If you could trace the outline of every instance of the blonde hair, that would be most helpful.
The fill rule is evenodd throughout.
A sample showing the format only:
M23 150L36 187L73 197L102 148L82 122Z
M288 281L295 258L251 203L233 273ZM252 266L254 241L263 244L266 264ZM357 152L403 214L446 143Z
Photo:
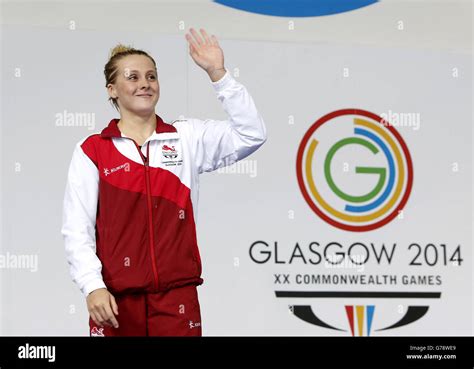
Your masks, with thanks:
M122 45L124 44L118 43L110 52L109 59L105 66L104 71L105 78L106 82L106 87L110 84L115 82L117 77L118 65L118 61L123 58L129 55L142 55L146 56L150 58L156 69L156 64L154 59L146 52L142 50L133 48L132 46ZM116 98L109 97L109 100L119 112L120 111Z

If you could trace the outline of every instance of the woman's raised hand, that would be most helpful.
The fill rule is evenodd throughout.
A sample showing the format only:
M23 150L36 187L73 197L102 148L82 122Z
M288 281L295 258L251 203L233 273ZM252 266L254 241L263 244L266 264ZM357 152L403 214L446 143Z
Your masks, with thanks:
M189 44L189 52L196 64L205 70L213 81L219 80L225 73L223 52L218 42L217 38L213 35L209 36L204 29L200 29L201 35L194 28L190 28L190 33L186 33L185 37Z

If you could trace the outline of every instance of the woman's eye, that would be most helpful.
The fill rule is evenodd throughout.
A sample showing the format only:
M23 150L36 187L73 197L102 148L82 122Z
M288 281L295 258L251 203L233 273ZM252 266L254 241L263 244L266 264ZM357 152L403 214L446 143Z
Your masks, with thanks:
M134 75L130 76L129 75L128 79L136 78L136 76ZM148 76L154 79L156 78L156 77L152 75Z

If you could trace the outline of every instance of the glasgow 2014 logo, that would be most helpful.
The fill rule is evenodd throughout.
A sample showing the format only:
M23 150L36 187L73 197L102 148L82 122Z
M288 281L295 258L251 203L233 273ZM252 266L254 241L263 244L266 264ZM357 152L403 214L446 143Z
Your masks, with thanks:
M407 146L397 130L387 121L373 113L358 109L343 109L327 114L315 122L308 130L301 141L297 155L297 179L304 198L310 207L321 219L334 226L344 230L359 232L369 231L384 226L401 213L410 195L413 182L413 169L411 157Z

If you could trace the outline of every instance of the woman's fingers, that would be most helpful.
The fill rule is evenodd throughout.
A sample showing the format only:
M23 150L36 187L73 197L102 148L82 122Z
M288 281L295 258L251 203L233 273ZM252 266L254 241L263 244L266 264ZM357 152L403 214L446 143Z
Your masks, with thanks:
M94 322L95 324L100 326L100 325L94 313L93 312L89 312L91 318Z
M90 311L90 314L94 322L101 327L103 327L104 321L104 320L100 314L98 312L94 311Z
M104 320L104 324L111 325L110 322L110 318L109 314L107 310L108 310L106 306L101 306L100 309L100 313Z
M118 310L118 306L114 297L112 294L110 294L110 298L111 304L112 309L115 315L118 315L119 314Z
M203 28L200 29L201 35L193 28L190 28L190 30L191 36L190 34L186 34L186 38L190 44L191 45L193 45L196 50L201 46L208 45L217 45L218 43L217 39L214 35L210 36L207 33Z
M198 33L194 28L191 28L190 31L194 38L195 42L199 45L205 44L201 37Z
M205 43L210 44L211 44L211 41L208 35L205 30L201 28L200 30L203 37L205 41Z
M191 54L198 51L196 49L195 46L191 43L189 43L189 51Z
M190 45L194 44L195 42L192 36L188 33L186 33L185 36L186 40L188 41Z
M111 305L104 305L101 310L101 314L105 319L105 324L118 328L118 323L112 310L110 306Z

